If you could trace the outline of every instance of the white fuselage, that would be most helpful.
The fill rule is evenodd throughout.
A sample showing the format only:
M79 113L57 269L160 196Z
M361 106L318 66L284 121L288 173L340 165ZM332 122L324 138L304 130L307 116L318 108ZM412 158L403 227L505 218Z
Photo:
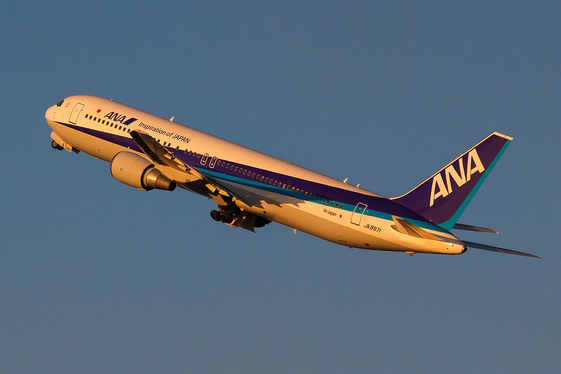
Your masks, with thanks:
M53 132L52 137L59 144L69 150L78 150L95 157L110 162L121 151L133 152L146 157L131 137L130 132L134 130L144 132L154 138L176 157L195 169L211 177L240 198L236 203L240 208L253 214L338 244L357 248L396 251L448 254L459 254L466 250L456 237L448 231L432 223L400 204L368 191L188 127L110 100L93 96L72 96L65 99L60 106L56 105L49 108L46 113L46 119ZM407 235L397 231L392 216L402 217L445 241L434 240Z

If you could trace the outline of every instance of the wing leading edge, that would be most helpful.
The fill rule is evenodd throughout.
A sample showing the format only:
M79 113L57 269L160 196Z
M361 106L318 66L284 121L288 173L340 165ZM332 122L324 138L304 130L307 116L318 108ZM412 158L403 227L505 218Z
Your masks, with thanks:
M228 190L214 179L203 172L200 171L176 157L158 142L156 139L145 133L136 130L131 132L132 138L146 155L154 162L160 166L171 169L166 171L172 174L172 177L179 183L187 184L195 182L202 182L205 187L212 198L215 195L221 195L232 199L233 197L240 198L235 194ZM192 189L187 185L187 189Z

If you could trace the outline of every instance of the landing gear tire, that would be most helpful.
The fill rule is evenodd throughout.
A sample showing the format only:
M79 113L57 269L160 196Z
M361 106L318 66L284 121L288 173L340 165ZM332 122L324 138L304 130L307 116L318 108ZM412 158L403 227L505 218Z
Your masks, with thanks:
M258 216L257 215L255 222L255 226L256 228L260 228L263 227L271 222L271 221L265 218Z
M52 148L56 150L61 150L64 148L61 146L53 140L52 139L51 146Z
M233 213L230 211L223 211L221 215L222 217L222 222L227 224L232 222L233 220Z
M218 222L222 220L222 215L219 211L213 210L210 213L211 217L216 221Z
M211 217L216 221L220 222L220 221L226 224L230 224L234 219L234 212L229 209L225 209L221 207L220 210L221 211L213 210L210 213Z

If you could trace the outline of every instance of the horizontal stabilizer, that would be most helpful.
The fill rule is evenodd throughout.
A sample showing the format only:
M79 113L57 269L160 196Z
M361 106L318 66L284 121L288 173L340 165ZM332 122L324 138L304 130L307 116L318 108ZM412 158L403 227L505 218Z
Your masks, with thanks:
M498 234L498 232L492 229L478 226L467 225L465 224L456 223L453 227L453 229L471 231L482 232Z
M539 257L528 253L511 250L492 246L462 240L463 243L467 246L473 248L490 251L509 254L522 256L536 258L541 258Z

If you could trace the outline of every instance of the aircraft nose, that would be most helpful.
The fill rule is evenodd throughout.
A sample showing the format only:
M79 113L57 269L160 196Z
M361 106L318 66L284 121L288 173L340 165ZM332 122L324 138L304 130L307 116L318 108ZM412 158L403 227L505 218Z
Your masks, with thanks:
M52 120L50 121L55 120L56 114L57 114L57 110L61 109L61 107L64 102L64 100L62 100L58 103L48 108L45 114L45 117L47 121Z
M45 119L48 120L53 120L54 118L55 110L55 106L52 106L48 108L45 113Z

